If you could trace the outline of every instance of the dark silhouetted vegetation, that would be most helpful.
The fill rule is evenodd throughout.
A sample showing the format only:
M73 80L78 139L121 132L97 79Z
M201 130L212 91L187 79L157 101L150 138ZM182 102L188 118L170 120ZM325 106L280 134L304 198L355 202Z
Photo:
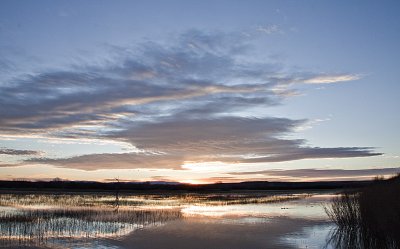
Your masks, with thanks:
M332 202L331 206L326 208L328 216L337 224L337 228L333 233L330 243L332 243L338 248L349 248L356 249L360 248L371 249L391 249L400 248L400 175L387 180L377 179L373 184L356 192L347 192L336 198Z
M133 191L197 191L220 191L243 190L301 190L308 189L312 190L362 187L368 185L372 181L333 181L311 182L273 182L263 181L232 183L221 183L194 185L192 184L174 183L172 184L168 183L138 182L113 182L109 183L101 182L75 181L0 181L0 190L21 190L44 191L76 191L80 192L85 191L94 191L98 192L102 191L111 192L118 190L119 193Z

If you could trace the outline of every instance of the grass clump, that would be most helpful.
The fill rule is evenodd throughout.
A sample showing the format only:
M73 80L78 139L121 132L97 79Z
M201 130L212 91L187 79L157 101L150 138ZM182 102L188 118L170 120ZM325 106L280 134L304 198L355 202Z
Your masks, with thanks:
M371 185L356 192L347 192L332 200L332 204L326 208L327 215L336 223L337 227L333 234L330 242L333 242L337 248L370 248L391 249L400 248L400 175L387 180L378 179Z

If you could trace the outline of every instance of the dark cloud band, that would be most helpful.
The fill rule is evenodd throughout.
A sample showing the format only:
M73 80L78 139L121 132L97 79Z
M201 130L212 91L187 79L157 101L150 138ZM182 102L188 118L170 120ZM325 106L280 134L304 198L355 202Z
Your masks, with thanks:
M1 154L6 155L23 156L34 156L42 154L43 153L39 151L27 150L10 149L6 148L0 148L0 156Z

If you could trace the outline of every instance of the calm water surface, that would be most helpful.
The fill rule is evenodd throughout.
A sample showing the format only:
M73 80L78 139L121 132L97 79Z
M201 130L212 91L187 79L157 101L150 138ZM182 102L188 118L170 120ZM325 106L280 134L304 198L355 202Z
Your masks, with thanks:
M315 248L333 248L327 242L334 228L325 213L324 208L335 194L331 193L284 193L262 192L237 193L149 195L130 195L120 196L118 200L112 195L42 195L36 194L28 195L2 194L0 204L0 246L8 248L145 248Z

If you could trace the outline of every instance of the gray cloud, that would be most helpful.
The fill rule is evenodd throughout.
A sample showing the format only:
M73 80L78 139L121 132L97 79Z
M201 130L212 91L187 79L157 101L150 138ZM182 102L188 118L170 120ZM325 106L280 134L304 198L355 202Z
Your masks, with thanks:
M193 119L184 118L179 115L171 117L161 118L154 122L139 122L127 127L121 132L116 132L111 135L113 138L120 139L126 138L140 149L159 151L169 150L170 151L183 151L192 149L196 151L211 151L220 147L225 153L234 151L235 148L240 150L244 149L253 151L257 153L257 146L265 147L268 142L275 144L280 141L287 147L288 143L298 144L300 140L280 140L273 137L291 132L296 127L305 121L301 120L293 120L282 118L259 118L227 117L213 118ZM252 144L255 147L249 148ZM229 148L224 148L229 144Z
M31 150L22 150L14 149L4 148L0 148L0 156L1 154L6 155L13 155L32 156L41 155L42 153L43 152Z
M24 162L33 163L38 163L49 164L57 166L86 170L109 169L123 169L148 168L182 169L180 167L184 160L182 156L176 155L166 155L138 153L109 154L105 153L103 154L94 154L79 156L68 158L55 159L51 158L34 158L26 160Z
M363 177L372 177L380 175L392 175L400 173L400 168L376 168L372 169L358 169L354 170L346 169L306 169L284 170L267 170L263 171L243 172L234 172L228 174L240 176L251 175L262 175L271 177L273 176L282 177L305 178L335 178L342 177L346 178Z
M156 120L152 122L137 122L126 127L121 131L108 134L109 138L126 141L134 145L142 151L152 152L150 153L98 154L62 159L53 159L45 158L28 160L29 162L42 163L48 163L61 166L90 170L102 168L161 168L180 169L185 162L202 162L217 161L231 163L277 162L313 158L336 158L361 157L379 155L370 148L356 147L342 148L329 148L307 147L304 140L286 139L278 138L284 135L291 133L293 129L302 124L305 120L293 120L281 118L255 118L223 117L211 119L186 119L179 116Z
M224 108L226 113L232 109L276 105L285 95L285 87L295 82L315 81L319 75L307 73L286 73L283 67L273 63L244 60L247 50L252 49L239 34L210 33L193 30L180 35L172 44L167 45L151 42L139 45L136 49L115 48L119 54L118 59L103 66L77 66L61 71L51 71L22 76L0 87L0 130L5 133L39 133L61 128L87 124L94 121L111 122L110 127L115 119L110 117L116 114L121 107L131 107L124 110L139 109L151 106L153 113L160 114L160 105L149 105L153 103L161 103L166 106L177 100L195 100L200 97L208 103L203 109L226 102ZM344 75L339 75L341 80L352 79ZM324 74L319 78L328 79L330 75ZM275 89L280 88L281 94ZM188 109L196 111L193 107ZM335 75L330 78L339 77Z
M245 159L241 162L253 163L258 162L275 162L288 161L313 158L313 159L320 158L340 158L361 157L365 157L383 155L380 153L374 152L374 148L364 147L344 147L330 148L308 147L298 147L293 150L287 151L284 153L281 152L273 156L249 158L250 159Z

